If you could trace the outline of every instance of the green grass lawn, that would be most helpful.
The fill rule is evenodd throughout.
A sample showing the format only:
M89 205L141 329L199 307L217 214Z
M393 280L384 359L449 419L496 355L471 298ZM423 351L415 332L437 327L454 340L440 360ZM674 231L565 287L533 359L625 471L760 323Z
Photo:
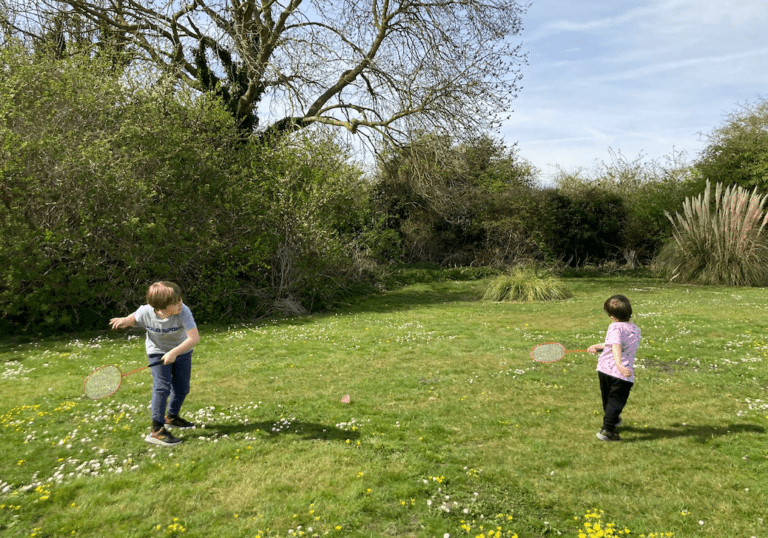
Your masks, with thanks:
M0 532L4 536L268 537L329 536L507 537L558 536L658 536L766 537L768 485L768 291L762 289L685 287L646 278L566 279L574 298L560 302L499 304L479 300L488 281L416 283L325 314L224 327L203 326L194 357L192 389L181 414L199 426L179 433L185 443L171 449L147 445L151 375L145 371L125 378L120 392L97 403L82 397L82 381L95 366L117 364L125 371L145 365L143 334L139 331L73 335L23 343L5 338L0 343ZM594 356L572 353L556 364L537 364L528 353L537 342L560 341L570 350L601 342L610 319L601 311L604 299L617 292L630 297L643 338L637 361L637 381L624 414L621 443L603 443L594 438L602 419ZM349 393L351 404L339 401Z

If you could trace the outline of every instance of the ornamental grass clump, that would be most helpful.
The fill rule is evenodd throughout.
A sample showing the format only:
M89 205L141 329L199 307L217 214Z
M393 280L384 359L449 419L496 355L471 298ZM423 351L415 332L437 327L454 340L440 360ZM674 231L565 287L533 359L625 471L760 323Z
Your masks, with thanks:
M682 214L676 213L674 218L667 212L667 216L673 224L673 238L661 250L654 264L658 273L671 281L707 285L760 286L768 284L768 242L764 232L768 217L764 210L764 205L768 197L735 185L723 189L721 182L716 185L714 201L710 199L711 189L708 181L705 191L697 197L690 197L685 200Z
M508 274L499 276L491 281L484 293L483 299L497 302L508 301L526 302L560 300L569 298L573 295L562 282L548 270L530 266L520 266L515 268Z

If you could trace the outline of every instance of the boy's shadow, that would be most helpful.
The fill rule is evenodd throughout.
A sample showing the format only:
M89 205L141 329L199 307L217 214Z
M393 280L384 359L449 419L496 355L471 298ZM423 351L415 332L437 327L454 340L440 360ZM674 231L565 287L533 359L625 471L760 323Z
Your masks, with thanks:
M263 438L276 439L281 436L290 435L306 440L340 441L344 442L356 440L360 437L359 431L350 431L322 424L295 420L290 422L272 421L252 422L237 424L228 424L220 425L207 423L205 428L199 428L195 431L204 432L214 432L221 436L225 435L230 436L237 434L260 434Z
M675 423L669 428L653 428L633 426L624 426L620 428L619 432L632 432L632 436L622 439L622 442L634 442L685 437L691 437L700 443L704 443L712 438L735 434L748 433L765 433L765 428L752 424L733 424L721 427L702 425L694 425Z

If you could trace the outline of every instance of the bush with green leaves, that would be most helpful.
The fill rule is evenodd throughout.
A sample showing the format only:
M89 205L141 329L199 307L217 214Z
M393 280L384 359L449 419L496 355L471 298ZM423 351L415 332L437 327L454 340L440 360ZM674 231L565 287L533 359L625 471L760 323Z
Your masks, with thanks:
M266 201L268 209L261 223L262 232L276 241L270 260L270 289L276 309L288 313L297 313L326 308L340 297L371 282L377 264L375 251L380 240L370 209L370 186L359 168L351 163L351 155L339 145L331 132L322 130L315 132L310 129L261 147L251 162L249 173L260 181L260 195Z
M490 281L483 295L483 300L499 302L527 302L561 300L572 297L572 294L565 284L550 270L530 265L514 267L509 273L498 276Z
M379 160L374 190L374 201L380 214L385 215L387 226L401 236L404 254L401 261L414 262L431 262L449 266L476 265L506 266L524 259L542 258L540 194L536 187L536 169L498 141L485 136L459 144L447 137L424 135L416 138L409 147L385 152Z
M655 268L664 277L674 281L707 285L762 286L768 285L768 239L764 233L768 217L764 209L768 195L761 195L755 190L751 192L737 185L724 188L719 182L715 189L714 199L711 198L711 188L708 181L704 192L697 196L685 199L682 212L669 217L674 229L672 239L661 251L655 262Z
M707 135L707 144L695 166L703 177L713 183L722 183L725 187L735 184L748 189L756 188L763 193L768 192L768 99L762 99L756 103L742 105L739 110L730 114L725 122Z
M664 212L677 209L686 197L700 192L703 184L685 160L683 154L673 152L662 162L655 160L646 161L641 155L631 161L620 153L609 149L610 162L601 161L592 171L560 172L557 178L557 193L573 200L583 200L577 206L594 197L610 204L615 204L618 212L619 222L605 222L593 215L591 225L594 234L604 236L590 240L594 247L590 252L591 258L599 263L618 261L632 267L650 262L664 242L671 234L671 225ZM555 240L569 233L569 228L579 229L585 224L576 212L577 221L570 223L555 223ZM589 231L581 231L573 239L578 245L579 237L589 238ZM560 241L558 252L568 248L568 241ZM557 213L552 213L553 218L561 216ZM605 248L598 248L601 242ZM582 250L589 247L583 244ZM584 216L588 223L590 217ZM617 234L616 223L620 229ZM618 210L619 199L621 206Z
M179 90L170 78L148 86L111 70L107 60L76 52L57 59L10 44L0 50L0 277L0 323L10 330L71 329L102 325L109 315L124 314L141 304L147 285L158 278L178 281L200 320L251 318L278 310L291 311L292 301L308 309L324 305L364 277L365 245L351 246L364 228L367 206L360 176L328 139L302 139L264 145L244 140L232 117L216 98Z
M213 101L178 92L169 81L146 87L110 71L104 61L86 54L75 54L59 59L11 45L0 51L3 74L0 84L0 144L2 216L0 220L0 266L3 273L0 291L0 311L5 322L23 326L78 327L99 323L105 308L123 310L136 305L145 286L155 278L177 279L189 292L195 286L201 264L218 265L225 272L227 263L249 267L265 265L265 253L258 241L238 242L238 223L232 223L239 201L227 172L238 162L238 137L230 117Z
M554 254L558 259L571 266L578 266L587 263L600 263L618 255L622 241L622 225L626 218L626 211L621 197L598 187L592 187L573 192L548 191L548 205L546 213L549 220L547 228L548 240Z

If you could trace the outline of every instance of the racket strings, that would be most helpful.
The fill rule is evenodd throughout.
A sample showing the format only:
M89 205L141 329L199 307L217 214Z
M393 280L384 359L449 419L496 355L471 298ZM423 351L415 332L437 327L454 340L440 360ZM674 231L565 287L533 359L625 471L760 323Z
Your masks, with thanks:
M121 371L115 366L106 366L94 371L86 380L84 387L84 392L86 396L92 399L102 399L114 393L119 388L122 376Z
M531 352L532 358L537 361L542 362L555 362L564 356L565 350L563 346L557 343L553 343L549 344L544 344L536 346Z

